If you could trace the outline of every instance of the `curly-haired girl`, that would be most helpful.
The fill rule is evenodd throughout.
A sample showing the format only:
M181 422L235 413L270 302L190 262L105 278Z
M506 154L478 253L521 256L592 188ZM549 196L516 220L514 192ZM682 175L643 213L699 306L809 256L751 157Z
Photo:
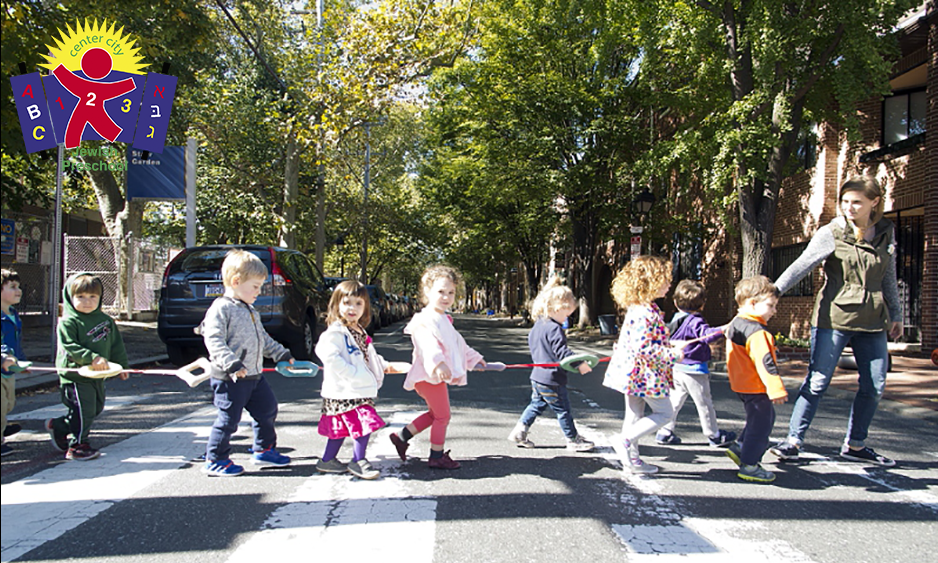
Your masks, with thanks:
M656 466L644 463L639 456L638 439L653 432L669 421L673 413L669 397L672 381L672 366L683 357L680 349L670 346L667 330L660 310L653 300L666 296L671 284L671 263L663 258L651 256L640 256L629 262L616 276L612 285L612 295L617 304L626 311L617 346L604 379L604 385L623 393L625 397L625 414L621 437L626 454L623 463L632 473L654 473L658 470ZM644 416L645 403L652 409L651 414Z

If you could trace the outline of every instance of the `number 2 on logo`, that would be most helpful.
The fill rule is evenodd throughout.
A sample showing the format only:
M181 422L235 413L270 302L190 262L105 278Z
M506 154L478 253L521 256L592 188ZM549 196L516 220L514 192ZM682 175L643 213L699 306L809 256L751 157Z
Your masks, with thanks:
M95 104L93 103L96 98L96 93L94 92L89 92L88 95L89 97L87 102L86 103L87 106L94 106Z

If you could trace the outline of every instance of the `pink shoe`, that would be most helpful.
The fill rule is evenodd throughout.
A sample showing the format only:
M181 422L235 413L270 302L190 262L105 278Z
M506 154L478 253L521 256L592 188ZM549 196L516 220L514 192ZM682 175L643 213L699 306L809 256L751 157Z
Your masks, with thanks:
M439 458L430 458L428 464L430 469L439 469L452 470L460 468L460 464L449 456L449 449Z
M392 443L395 447L402 462L407 460L406 452L409 446L409 443L400 438L396 433L390 433L390 439Z

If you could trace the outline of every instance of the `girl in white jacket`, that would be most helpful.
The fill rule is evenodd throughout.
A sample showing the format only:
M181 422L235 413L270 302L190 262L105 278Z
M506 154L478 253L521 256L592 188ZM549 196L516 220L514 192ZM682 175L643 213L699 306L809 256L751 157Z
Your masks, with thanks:
M328 328L319 338L315 351L323 363L322 408L317 431L329 440L316 470L325 473L350 473L362 479L375 479L381 474L364 458L370 434L386 425L374 408L377 393L383 382L384 374L399 371L376 352L371 339L363 327L369 324L371 315L369 295L365 286L358 281L346 280L336 287L330 300L327 319ZM346 437L354 438L353 459L347 465L338 461L336 457Z

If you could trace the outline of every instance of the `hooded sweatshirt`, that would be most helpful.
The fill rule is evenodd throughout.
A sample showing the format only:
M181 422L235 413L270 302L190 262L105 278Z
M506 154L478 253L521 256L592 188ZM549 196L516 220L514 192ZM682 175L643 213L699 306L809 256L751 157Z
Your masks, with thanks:
M101 356L108 361L116 363L124 367L128 367L128 359L123 341L115 321L101 310L101 298L96 309L89 313L83 313L76 310L73 304L70 288L74 279L79 276L89 274L79 273L70 277L64 285L62 293L63 314L57 326L58 342L58 349L55 366L62 368L75 368L90 365L95 357ZM94 381L79 375L76 371L59 372L60 382Z

